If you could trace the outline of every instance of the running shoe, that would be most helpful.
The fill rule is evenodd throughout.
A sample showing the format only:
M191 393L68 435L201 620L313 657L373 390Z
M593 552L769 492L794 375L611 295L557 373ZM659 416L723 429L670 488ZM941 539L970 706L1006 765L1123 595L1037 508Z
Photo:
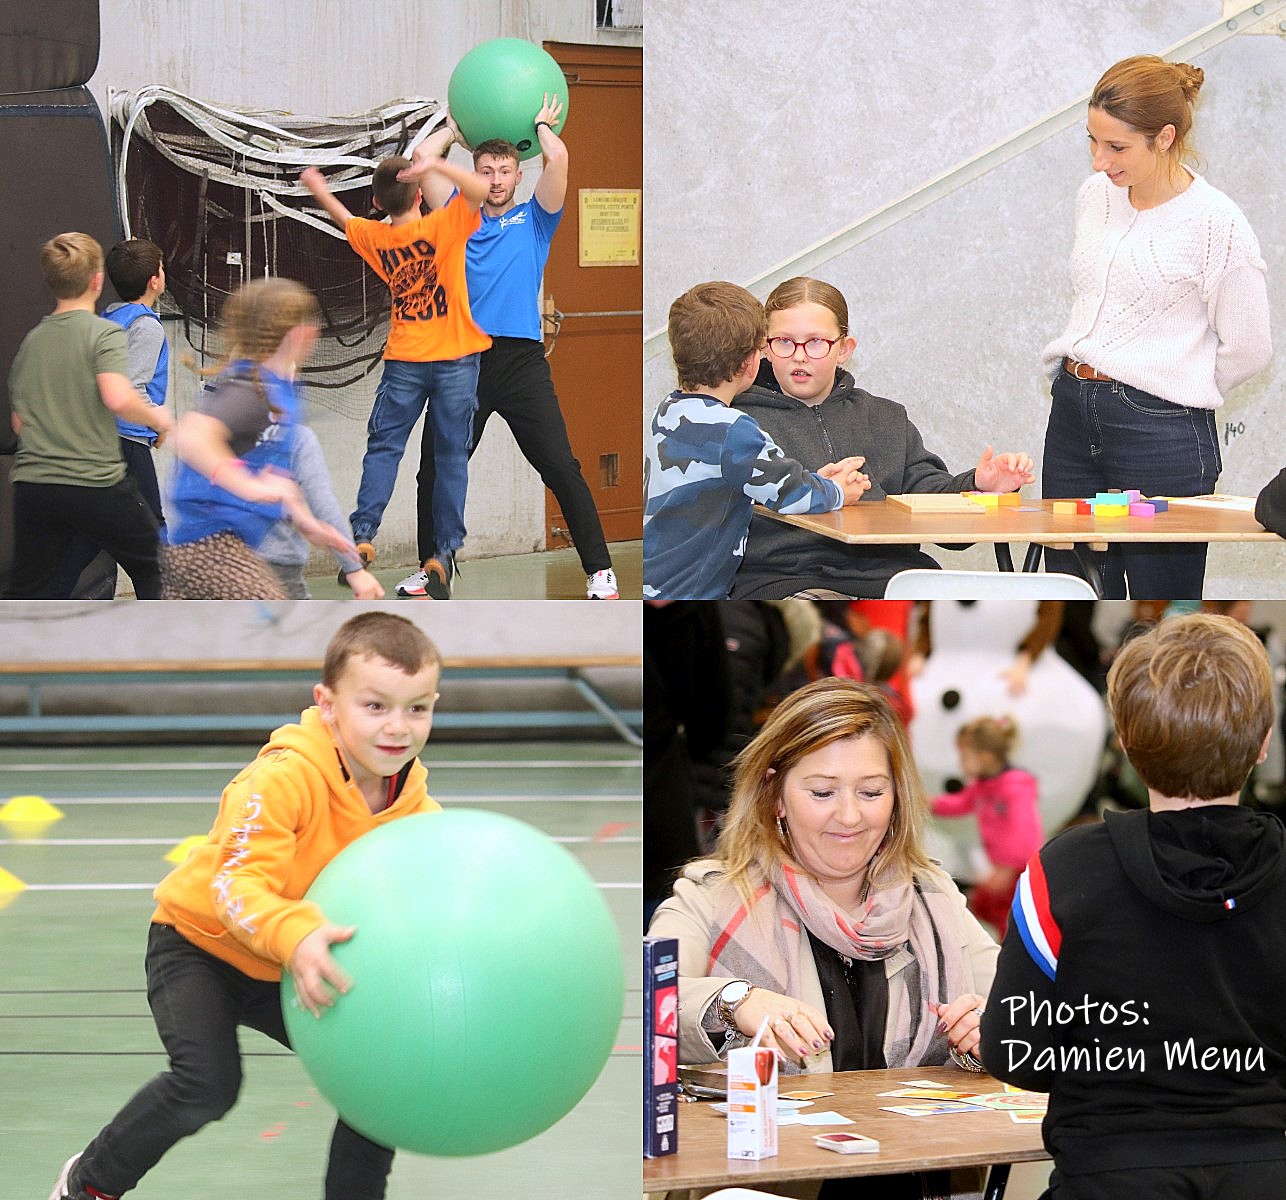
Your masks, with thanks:
M587 598L608 600L619 599L619 592L616 578L612 567L595 572L587 578Z

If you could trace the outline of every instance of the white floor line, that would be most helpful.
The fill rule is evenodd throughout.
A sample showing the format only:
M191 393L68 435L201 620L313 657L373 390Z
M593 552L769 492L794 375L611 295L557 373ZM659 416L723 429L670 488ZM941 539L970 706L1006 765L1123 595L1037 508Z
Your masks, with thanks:
M583 795L553 794L542 796L474 795L453 796L447 793L436 792L430 787L430 794L445 807L451 805L463 807L482 805L525 804L530 803L575 803L580 804L640 802L640 793L614 793ZM113 797L76 797L64 798L54 797L49 801L57 807L167 804L186 805L190 804L217 805L218 796L212 791L204 793L181 796Z
M88 846L96 847L117 846L172 846L179 844L174 837L164 838L82 838L62 839L46 838L24 839L0 839L0 847L65 847ZM589 844L614 845L641 844L641 837L613 837L600 839L593 836L567 836L549 835L551 841L562 844Z
M150 891L154 889L159 881L145 883L106 883L42 884L27 884L23 890L34 892L124 891L145 890ZM596 882L596 887L601 890L642 889L642 882Z
M67 772L72 773L166 771L183 772L213 770L239 771L251 760L254 751L248 748L246 759L211 762L196 762L186 761L151 763L28 763L10 764L0 762L0 768L5 772ZM641 766L641 757L625 759L601 760L531 760L487 761L427 759L425 765L431 768L459 770L486 769L558 769L625 768Z

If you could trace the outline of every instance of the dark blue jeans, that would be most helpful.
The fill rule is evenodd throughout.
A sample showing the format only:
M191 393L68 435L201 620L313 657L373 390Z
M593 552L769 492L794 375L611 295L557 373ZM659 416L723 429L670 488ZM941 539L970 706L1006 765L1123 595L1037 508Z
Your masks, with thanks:
M1090 498L1099 491L1137 489L1146 495L1197 496L1214 491L1222 466L1213 411L1180 406L1121 383L1079 380L1061 368L1052 384L1052 406L1047 427L1042 466L1042 495L1048 499ZM1106 598L1126 598L1126 581L1131 599L1201 599L1207 549L1207 543L1113 543L1107 552L1094 555ZM1047 550L1046 569L1084 575L1073 552Z
M130 1191L175 1143L229 1112L236 1100L243 1076L237 1036L238 1025L249 1026L289 1047L282 1014L279 982L255 980L192 944L170 926L151 925L146 960L148 998L159 1035L170 1058L170 1069L145 1084L84 1150L72 1183L115 1196ZM338 1119L332 1138L324 1193L326 1200L382 1200L395 1153L358 1133ZM283 1179L283 1195L290 1192Z
M355 542L373 540L392 494L409 433L422 411L430 430L438 467L432 498L436 535L435 554L454 553L465 541L464 515L477 388L479 356L476 352L459 359L430 362L385 361L368 425L368 437L356 507L350 518Z

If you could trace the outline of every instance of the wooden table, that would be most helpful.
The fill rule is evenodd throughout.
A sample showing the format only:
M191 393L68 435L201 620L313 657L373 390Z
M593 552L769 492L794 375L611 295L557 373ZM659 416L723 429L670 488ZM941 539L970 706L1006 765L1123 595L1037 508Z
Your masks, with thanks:
M916 513L885 500L867 501L827 513L785 515L757 506L756 513L847 544L994 543L1001 570L1014 570L1008 544L1025 541L1030 546L1022 569L1037 570L1043 548L1074 550L1090 584L1102 592L1097 570L1092 568L1086 550L1103 551L1113 542L1282 542L1277 535L1264 529L1250 512L1176 505L1153 517L1096 518L1091 514L1054 514L1052 500L1024 499L1019 506L1001 506L960 513Z
M661 1193L671 1189L769 1185L776 1181L890 1174L1048 1159L1039 1124L1015 1124L1005 1111L965 1112L918 1118L882 1111L882 1106L909 1103L877 1094L903 1087L908 1080L929 1079L950 1087L989 1092L1002 1090L1003 1084L986 1074L970 1074L951 1065L781 1077L778 1088L833 1091L836 1095L815 1101L809 1112L833 1110L857 1122L852 1126L788 1126L778 1129L778 1156L758 1161L727 1159L726 1119L705 1102L680 1104L677 1154L643 1161L643 1191ZM812 1140L817 1133L848 1130L879 1139L882 1148L878 1154L844 1155L817 1147Z

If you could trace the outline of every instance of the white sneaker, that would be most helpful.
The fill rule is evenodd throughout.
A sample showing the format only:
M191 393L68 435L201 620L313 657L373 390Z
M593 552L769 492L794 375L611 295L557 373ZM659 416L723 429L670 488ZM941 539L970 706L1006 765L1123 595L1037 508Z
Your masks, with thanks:
M396 595L400 597L429 598L427 587L428 583L428 576L426 570L422 569L405 578L396 585Z
M78 1153L66 1161L54 1189L50 1195L49 1200L73 1200L70 1193L67 1189L71 1173L82 1154Z
M619 599L619 592L616 578L612 567L595 572L587 578L587 598L608 600Z

